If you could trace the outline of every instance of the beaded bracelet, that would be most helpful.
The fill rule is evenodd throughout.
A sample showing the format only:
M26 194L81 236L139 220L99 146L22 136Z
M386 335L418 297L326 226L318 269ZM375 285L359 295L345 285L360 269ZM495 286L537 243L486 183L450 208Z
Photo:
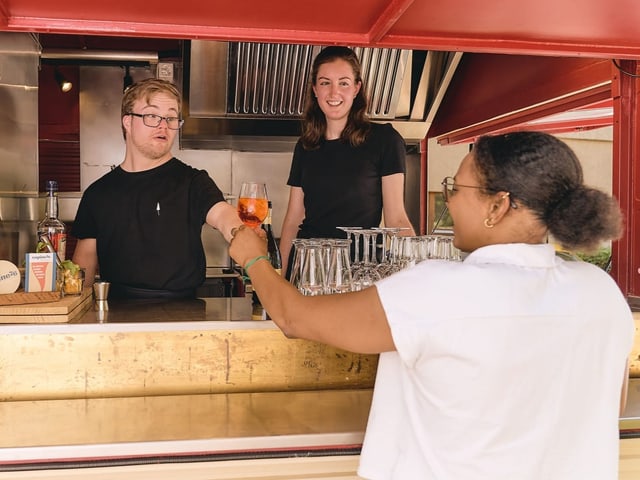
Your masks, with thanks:
M230 232L230 236L232 240L233 240L237 232L246 228L246 225L243 224L237 227L233 227Z
M259 255L261 256L257 256L248 261L244 267L245 272L249 273L248 272L248 269L256 262L263 259L265 260L269 260L269 257L265 255Z

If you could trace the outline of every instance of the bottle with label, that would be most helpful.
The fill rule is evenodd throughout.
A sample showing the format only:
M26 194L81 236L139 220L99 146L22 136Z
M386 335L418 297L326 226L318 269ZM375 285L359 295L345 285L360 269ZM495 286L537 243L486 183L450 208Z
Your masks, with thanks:
M281 275L282 269L282 263L281 254L272 229L272 202L268 201L268 211L267 216L260 227L266 232L268 257L273 268ZM261 304L255 290L252 294L252 299L253 309L252 318L256 320L263 320L269 318Z
M46 182L47 196L45 210L45 218L38 224L37 231L39 240L45 234L53 246L60 260L64 261L66 257L66 242L67 236L65 224L58 218L58 181L50 180Z

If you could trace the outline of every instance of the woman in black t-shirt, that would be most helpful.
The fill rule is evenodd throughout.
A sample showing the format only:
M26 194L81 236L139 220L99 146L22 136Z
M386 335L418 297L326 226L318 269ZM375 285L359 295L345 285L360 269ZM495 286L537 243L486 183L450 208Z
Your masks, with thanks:
M354 51L346 47L331 46L322 50L314 61L303 121L302 134L295 148L288 184L291 188L288 206L282 226L280 248L286 270L290 262L291 245L293 238L345 238L345 233L335 228L339 226L378 227L384 215L385 226L406 228L401 234L413 236L414 232L404 207L405 142L391 124L381 125L371 123L366 116L367 104L365 88L362 81L360 63Z

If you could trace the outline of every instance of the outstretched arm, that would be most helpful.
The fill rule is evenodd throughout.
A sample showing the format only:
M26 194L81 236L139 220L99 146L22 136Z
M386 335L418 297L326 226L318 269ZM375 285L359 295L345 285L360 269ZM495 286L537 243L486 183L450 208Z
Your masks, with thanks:
M225 201L220 201L212 206L209 211L206 218L206 223L220 232L228 243L231 239L231 230L243 224L239 217L235 208Z
M296 288L278 274L267 261L260 260L252 262L257 256L266 255L265 241L249 228L240 228L231 243L229 253L238 264L245 266L250 263L248 271L253 286L260 298L262 304L278 327L290 338L301 338L316 341L357 353L378 353L395 349L389 325L376 288L371 287L361 291L332 295L304 296L298 292Z

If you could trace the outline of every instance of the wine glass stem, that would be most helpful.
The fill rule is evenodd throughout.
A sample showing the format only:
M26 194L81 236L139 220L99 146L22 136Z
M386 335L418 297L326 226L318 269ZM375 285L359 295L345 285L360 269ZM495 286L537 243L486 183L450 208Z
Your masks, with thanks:
M358 232L353 231L352 234L354 238L354 263L359 263L360 259L359 247L360 235Z
M368 233L363 233L363 264L367 266L370 262L370 243L371 235Z
M393 265L396 263L397 247L397 235L395 232L391 232L390 236L389 259L389 263Z
M382 231L381 238L382 243L381 244L381 262L379 263L387 263L387 247L386 249L387 243L387 232Z

